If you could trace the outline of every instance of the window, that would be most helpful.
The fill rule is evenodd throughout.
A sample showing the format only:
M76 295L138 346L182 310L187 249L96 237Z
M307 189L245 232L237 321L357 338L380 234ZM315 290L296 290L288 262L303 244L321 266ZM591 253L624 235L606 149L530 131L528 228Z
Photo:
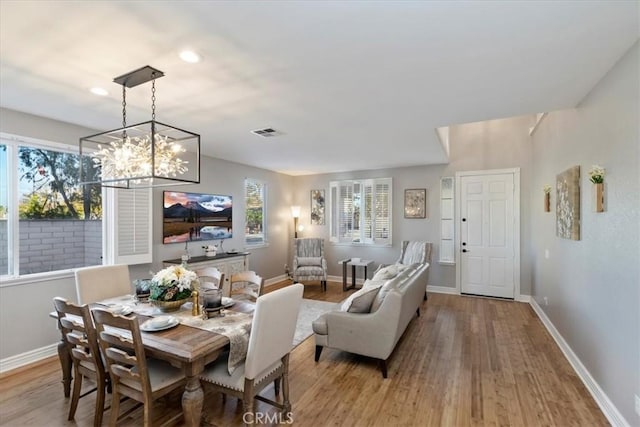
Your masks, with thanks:
M80 161L84 161L92 169L89 158L82 159L68 146L40 143L3 137L0 144L0 276L17 276L102 264L102 191L100 185L78 186L78 169Z
M259 245L267 244L266 231L266 184L262 181L246 178L245 183L245 244L254 246Z
M388 178L359 180L335 181L330 183L330 238L331 242L373 245L390 245L392 241L391 231L392 221L392 179Z

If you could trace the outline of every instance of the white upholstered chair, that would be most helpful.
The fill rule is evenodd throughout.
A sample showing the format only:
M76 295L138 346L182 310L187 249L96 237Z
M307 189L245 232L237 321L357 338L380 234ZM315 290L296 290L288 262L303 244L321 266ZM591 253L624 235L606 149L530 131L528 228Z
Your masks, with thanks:
M289 354L293 347L292 343L304 288L302 284L294 284L259 297L256 304L245 362L237 367L231 376L228 372L227 358L221 357L212 364L206 367L200 379L216 390L243 399L244 413L252 413L246 418L252 422L255 411L255 398L264 401L286 412L290 412L288 374ZM258 395L270 382L282 380L282 404ZM278 391L276 386L276 396Z
M324 253L324 239L316 238L303 238L299 239L294 239L294 251L292 275L295 282L316 281L320 281L322 289L326 291L327 271L327 265Z
M431 262L432 243L424 241L402 241L401 252L396 264L410 265L415 263L419 263L421 264L426 263L430 264ZM428 283L428 269L425 276L425 283ZM376 270L376 272L386 265L380 264ZM427 293L425 288L424 300L427 300Z
M263 294L264 283L264 279L253 271L244 271L231 275L229 296L235 299L243 300L243 299L255 301Z
M134 316L128 317L113 314L105 310L97 309L92 311L101 350L111 377L112 385L112 396L110 426L116 426L119 413L120 395L126 396L143 404L144 420L144 427L149 427L153 425L152 407L154 401L176 389L185 387L186 379L183 370L163 361L154 359L147 359L145 353L142 341L138 319ZM182 417L182 411L166 422L171 423ZM127 331L130 338L117 331L117 329Z
M132 286L127 265L109 265L107 266L95 266L80 268L75 271L75 277L77 297L79 304L88 304L111 298L118 296L132 293Z

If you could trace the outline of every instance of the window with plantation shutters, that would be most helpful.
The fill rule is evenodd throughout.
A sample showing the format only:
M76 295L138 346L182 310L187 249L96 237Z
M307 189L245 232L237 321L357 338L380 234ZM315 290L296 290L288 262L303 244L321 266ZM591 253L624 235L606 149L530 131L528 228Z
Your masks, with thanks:
M392 181L390 177L381 179L373 179L334 181L330 183L330 238L331 242L370 245L391 245Z
M152 189L148 188L140 189L124 189L104 188L105 194L107 215L114 220L104 222L106 240L109 242L106 252L106 264L140 264L152 262Z

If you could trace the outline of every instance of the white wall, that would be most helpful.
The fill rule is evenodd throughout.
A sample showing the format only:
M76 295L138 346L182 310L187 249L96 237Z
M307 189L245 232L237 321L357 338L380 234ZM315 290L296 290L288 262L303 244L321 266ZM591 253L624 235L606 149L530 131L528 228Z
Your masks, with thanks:
M533 162L535 170L533 177L531 232L533 272L533 296L592 376L631 425L640 425L640 418L634 413L634 394L640 396L640 175L639 161L640 129L639 47L638 42L596 86L576 109L551 113L543 120L533 137ZM555 234L555 213L542 213L542 189L545 184L554 185L557 174L574 165L581 165L581 241L559 239ZM593 213L592 185L588 180L588 171L594 163L605 167L605 213ZM549 260L544 257L544 250L549 250ZM545 296L550 304L544 306ZM556 201L552 191L552 205Z

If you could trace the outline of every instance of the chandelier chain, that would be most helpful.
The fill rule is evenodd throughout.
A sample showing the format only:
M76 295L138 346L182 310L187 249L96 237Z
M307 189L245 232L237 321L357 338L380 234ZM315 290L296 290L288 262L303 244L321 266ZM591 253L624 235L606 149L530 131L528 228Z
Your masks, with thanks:
M152 120L155 120L155 110L156 106L155 105L156 97L155 92L156 94L155 81L155 73L153 73L154 79L153 77L152 84L152 98L151 96L152 104Z
M126 87L127 86L123 85L122 94L122 120L123 134L123 138L126 138L127 133L126 132Z

